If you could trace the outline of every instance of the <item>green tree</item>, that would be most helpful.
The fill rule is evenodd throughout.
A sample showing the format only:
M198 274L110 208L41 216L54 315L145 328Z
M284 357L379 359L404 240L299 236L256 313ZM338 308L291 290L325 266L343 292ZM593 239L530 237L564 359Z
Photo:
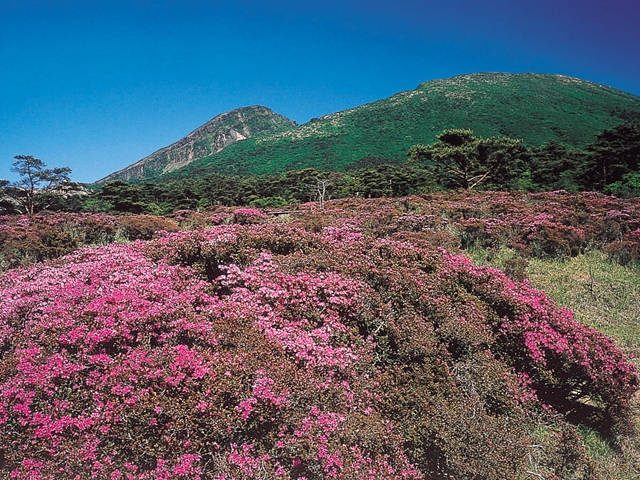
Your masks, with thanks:
M102 186L100 190L93 195L102 199L101 207L112 205L114 210L122 212L137 213L142 213L145 209L145 205L141 197L141 188L137 185L119 181L110 182Z
M98 195L94 194L85 199L81 207L81 210L87 212L112 212L114 209L114 205L110 202L102 198Z
M56 189L66 184L70 184L70 177L71 169L67 167L48 169L42 160L30 155L16 155L12 167L12 171L18 174L18 180L5 186L5 194L12 198L19 206L20 210L27 215L32 215L37 211L46 208L52 200L51 193Z
M531 153L531 178L537 190L558 190L577 191L581 189L580 176L581 178L581 170L584 163L584 153L570 150L565 146L557 142L553 141L540 147L533 149Z
M583 183L588 189L604 190L607 185L622 180L623 176L638 170L640 166L640 125L631 123L621 125L613 129L607 130L598 136L595 142L587 148L587 158L586 167L583 177Z
M528 151L519 140L507 137L483 138L476 137L471 130L461 129L448 129L437 136L437 142L429 145L417 145L411 148L409 155L411 162L418 164L423 164L432 171L438 183L447 188L456 188L473 189L482 185L486 187L507 189L515 187L518 179L526 169Z
M640 172L632 172L624 175L621 180L610 184L605 187L605 192L616 196L625 198L640 197Z

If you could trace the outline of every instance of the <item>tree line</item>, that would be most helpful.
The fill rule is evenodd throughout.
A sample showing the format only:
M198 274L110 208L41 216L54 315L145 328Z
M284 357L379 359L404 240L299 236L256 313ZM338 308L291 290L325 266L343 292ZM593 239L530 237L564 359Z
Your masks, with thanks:
M583 191L588 190L600 191L623 197L640 196L640 125L629 123L603 132L584 150L571 149L554 141L540 147L528 147L519 140L507 137L478 137L471 130L451 129L443 131L433 144L412 146L405 162L400 163L382 158L364 158L358 162L358 168L343 172L331 172L307 169L262 176L230 176L214 174L196 178L168 179L161 182L128 183L117 181L91 188L82 195L73 194L81 191L69 180L69 168L48 169L41 160L28 156L17 156L13 167L20 179L15 182L0 181L0 212L31 214L41 209L74 211L123 212L163 214L182 209L202 209L216 205L249 205L261 207L283 207L290 204L355 196L366 197L401 196L450 189L547 191L552 190Z
M471 130L455 129L447 130L438 135L436 143L428 145L415 145L409 152L410 162L422 165L432 173L437 184L445 188L542 191L554 190L583 191L587 190L600 191L620 196L640 196L640 128L639 124L624 124L599 135L593 143L583 150L572 150L557 142L551 142L539 148L528 148L519 140L507 137L478 138Z

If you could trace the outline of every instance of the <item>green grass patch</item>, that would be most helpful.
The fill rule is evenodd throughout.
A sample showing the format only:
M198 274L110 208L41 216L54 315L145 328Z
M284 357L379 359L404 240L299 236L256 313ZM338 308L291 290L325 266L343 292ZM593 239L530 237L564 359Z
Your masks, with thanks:
M592 251L566 260L556 259L529 259L526 269L526 276L533 286L547 293L559 304L574 311L576 319L599 330L614 339L633 359L640 367L640 268L636 266L622 266L608 259L607 255L600 251ZM640 478L640 397L633 400L635 434L618 439L615 445L605 439L596 431L585 426L579 426L578 430L588 453L605 479L626 480L636 480ZM467 252L477 263L489 265L504 269L518 253L506 248L496 252L484 249L477 249Z
M571 309L578 320L601 331L612 338L637 361L640 357L640 266L623 266L608 259L606 254L600 251L591 251L569 259L529 259L526 269L526 276L533 286L544 291L554 299L558 304ZM504 269L508 261L517 255L514 251L504 248L496 252L480 249L468 252L476 262Z

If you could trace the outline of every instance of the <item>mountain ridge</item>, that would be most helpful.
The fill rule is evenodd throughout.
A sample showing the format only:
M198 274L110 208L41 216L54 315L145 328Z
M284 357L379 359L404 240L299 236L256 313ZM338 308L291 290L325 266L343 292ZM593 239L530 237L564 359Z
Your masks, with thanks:
M215 151L194 159L186 164L159 174L171 177L212 173L261 174L312 167L328 170L344 170L368 157L384 158L390 161L403 161L409 147L417 143L431 143L444 128L469 128L482 136L504 135L522 139L525 144L536 146L553 140L571 147L580 148L590 143L596 135L623 122L626 117L640 118L640 97L608 86L560 74L480 72L422 82L415 89L399 92L389 97L315 118L303 124L230 143Z
M180 139L167 146L163 147L144 157L136 162L106 176L95 183L103 183L113 180L123 180L128 181L148 177L147 173L150 169L153 175L158 173L165 174L187 165L192 161L207 154L214 154L235 142L257 135L269 133L273 130L295 127L295 122L262 105L252 105L234 109L215 116ZM249 115L251 121L246 121Z

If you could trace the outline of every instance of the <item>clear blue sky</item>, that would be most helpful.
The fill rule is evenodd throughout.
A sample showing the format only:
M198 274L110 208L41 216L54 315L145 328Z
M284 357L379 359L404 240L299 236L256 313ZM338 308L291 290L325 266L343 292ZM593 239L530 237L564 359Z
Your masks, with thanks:
M637 0L422 1L332 0L314 1L254 0L218 1L64 1L0 0L0 178L10 177L9 168L15 154L34 154L54 166L72 166L76 180L92 181L174 141L218 113L248 104L263 104L299 122L409 89L426 80L479 71L562 73L588 79L640 95L640 6Z

